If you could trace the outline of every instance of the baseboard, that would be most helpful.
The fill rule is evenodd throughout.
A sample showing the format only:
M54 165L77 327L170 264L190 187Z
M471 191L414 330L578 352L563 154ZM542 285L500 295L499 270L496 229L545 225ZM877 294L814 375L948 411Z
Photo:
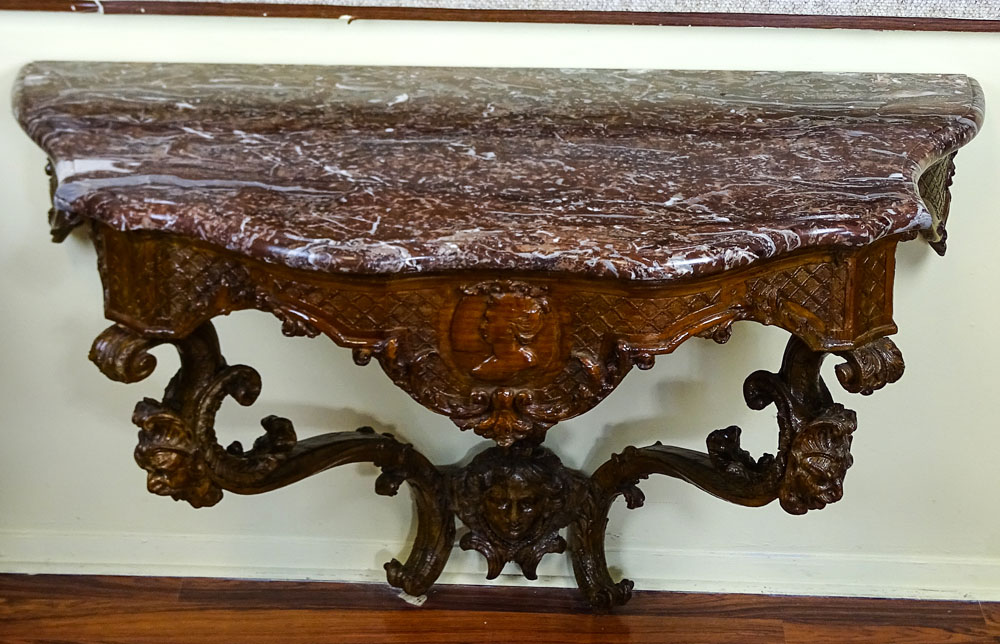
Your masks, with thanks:
M371 582L384 581L380 563L406 553L407 543L266 536L172 535L104 533L62 534L53 532L0 530L0 572L224 577L262 579L296 579ZM609 560L641 589L675 591L1000 601L1000 558L920 557L909 555L860 555L836 553L760 553L632 548L608 551ZM575 587L567 557L549 556L541 563L538 582L528 582L511 568L493 584ZM478 554L456 550L438 583L484 584L486 567Z

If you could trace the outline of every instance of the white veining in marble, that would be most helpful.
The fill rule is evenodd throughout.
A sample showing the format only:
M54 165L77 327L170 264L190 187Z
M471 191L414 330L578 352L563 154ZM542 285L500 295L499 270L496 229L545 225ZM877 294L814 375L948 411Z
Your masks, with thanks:
M156 230L189 236L293 268L344 273L385 274L477 270L547 271L630 280L668 280L734 269L803 248L854 247L933 225L915 184L922 171L972 138L982 121L983 99L978 84L964 76L936 75L325 67L94 63L33 63L22 70L13 101L20 123L53 159L57 174L56 207L126 230Z

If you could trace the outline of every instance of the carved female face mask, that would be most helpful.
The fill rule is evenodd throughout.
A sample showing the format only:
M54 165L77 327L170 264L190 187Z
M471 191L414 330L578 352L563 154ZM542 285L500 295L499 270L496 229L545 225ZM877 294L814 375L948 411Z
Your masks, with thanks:
M530 532L536 521L539 502L536 496L537 491L518 474L507 480L499 481L488 488L484 496L484 517L492 530L502 537L510 541L517 541Z

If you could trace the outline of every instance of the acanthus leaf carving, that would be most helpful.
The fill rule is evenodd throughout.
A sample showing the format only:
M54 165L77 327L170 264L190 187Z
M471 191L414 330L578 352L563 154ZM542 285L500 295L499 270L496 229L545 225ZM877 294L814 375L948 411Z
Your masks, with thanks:
M742 429L737 426L731 426L726 428L713 431L706 439L708 457L713 467L727 476L746 481L774 476L776 460L772 454L764 454L759 458L755 459L750 453L742 448L741 443Z
M369 461L384 470L375 485L378 494L393 495L404 480L414 489L418 518L417 538L406 563L393 560L385 565L389 582L416 596L425 592L441 572L454 543L454 526L446 478L419 453L387 434L377 434L369 428L348 432L336 432L298 441L291 420L271 415L261 421L264 432L248 451L237 441L224 448L216 438L215 417L224 399L228 397L245 406L257 400L261 385L258 372L245 365L228 366L222 357L213 325L205 323L187 337L169 341L180 353L181 366L166 388L162 401L146 398L137 404L132 420L140 428L135 460L146 472L149 492L186 501L196 509L217 504L225 491L254 495L287 485L320 471L346 463ZM99 336L90 357L112 379L131 382L149 375L156 362L144 351L161 341L140 336L123 325L114 325Z
M804 514L808 511L823 509L826 505L840 500L843 496L843 484L847 471L854 462L850 451L852 435L857 426L856 413L838 404L834 404L819 416L806 423L796 434L785 458L787 462L778 490L778 496L782 509L791 514Z
M310 317L297 311L289 306L280 302L277 298L266 292L258 292L256 298L256 308L262 311L269 311L281 321L283 335L290 337L304 336L312 338L318 336L321 332Z
M901 352L890 338L884 337L876 340L860 348L837 354L846 361L836 366L835 371L842 386L849 392L870 395L875 391L899 380L903 374L905 365Z
M778 499L784 510L795 515L822 508L842 498L844 477L854 461L850 453L851 437L856 428L856 414L833 401L819 371L826 353L813 351L801 339L791 336L779 372L757 371L747 378L743 389L748 406L760 410L774 403L778 413L778 452L755 458L741 446L741 430L737 425L714 431L706 438L707 453L656 444L643 448L628 447L599 468L592 474L589 497L571 524L570 539L574 570L580 587L595 606L606 609L629 600L632 584L629 580L614 581L608 571L604 551L604 537L611 505L616 496L624 496L629 508L640 507L643 497L637 483L655 473L684 480L724 500L747 506L761 506Z
M137 404L132 421L140 427L139 441L134 454L137 464L147 472L147 488L152 493L186 501L195 508L213 506L222 499L223 492L214 482L209 474L208 458L203 449L204 445L180 416L153 399L147 398Z
M929 166L921 175L918 181L918 188L920 195L932 217L932 227L922 232L927 241L932 248L939 256L945 256L947 249L947 223L951 201L950 189L956 169L955 160L956 153L954 152Z

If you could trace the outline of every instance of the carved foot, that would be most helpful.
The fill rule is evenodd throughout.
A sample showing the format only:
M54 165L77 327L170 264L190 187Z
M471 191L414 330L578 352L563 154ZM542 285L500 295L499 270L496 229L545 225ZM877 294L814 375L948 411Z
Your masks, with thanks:
M149 492L186 501L196 508L214 505L221 500L224 490L240 494L258 494L291 484L318 472L348 463L371 462L383 470L375 485L378 494L394 496L404 481L410 484L417 504L418 528L414 546L405 564L392 560L386 566L389 583L417 596L424 593L436 580L449 557L456 533L445 477L422 455L388 434L378 434L368 428L298 440L291 421L273 415L261 420L265 431L247 451L238 441L224 448L217 442L214 426L216 413L227 395L242 405L251 405L261 392L258 372L244 365L228 366L221 355L215 329L207 322L186 338L172 342L180 353L181 367L167 387L162 401L147 398L137 404L132 420L141 428L134 458L146 472ZM161 342L144 338L117 324L104 331L95 342L90 357L107 376L118 381L135 382L152 374L156 360L146 351Z
M645 498L637 486L640 476L632 477L622 469L628 459L622 455L616 455L593 475L588 488L588 493L570 527L569 533L571 560L578 585L588 601L595 610L605 612L628 602L631 598L634 585L628 578L615 583L608 569L605 551L605 538L610 508L617 495L623 495L630 509L641 507ZM635 448L626 448L626 454L630 454Z

